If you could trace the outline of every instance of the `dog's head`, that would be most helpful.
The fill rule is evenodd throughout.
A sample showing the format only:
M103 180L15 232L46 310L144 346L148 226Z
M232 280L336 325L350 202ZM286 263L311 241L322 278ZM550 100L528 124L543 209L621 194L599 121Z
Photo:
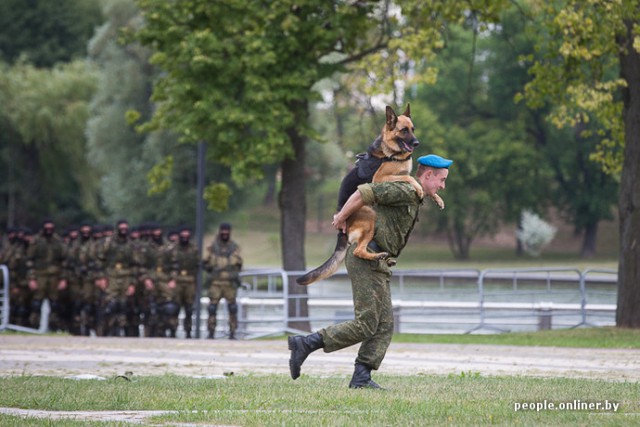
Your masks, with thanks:
M386 123L382 131L382 139L380 148L386 157L400 157L402 158L409 157L415 148L419 145L419 141L416 137L414 133L415 128L411 119L410 106L408 103L405 111L402 115L398 116L390 106L386 106Z

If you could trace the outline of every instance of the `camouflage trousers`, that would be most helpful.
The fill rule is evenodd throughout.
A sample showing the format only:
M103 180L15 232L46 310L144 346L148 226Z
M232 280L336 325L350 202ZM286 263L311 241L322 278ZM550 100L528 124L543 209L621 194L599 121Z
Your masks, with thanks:
M227 304L229 327L230 332L233 333L237 330L238 320L237 313L238 309L237 302L237 289L231 281L225 280L216 280L211 283L209 291L210 305L208 309L209 311L209 315L207 323L209 332L215 332L217 323L217 307L221 299L225 299Z
M391 271L384 260L370 261L359 258L353 255L355 245L351 245L346 256L345 262L348 273L351 280L354 306L354 320L348 321L333 325L319 331L324 341L324 352L329 353L357 344L361 343L356 361L373 369L378 369L384 358L391 341L394 327L390 283Z
M37 284L37 288L32 293L32 304L29 319L32 328L39 328L41 317L42 303L46 298L50 303L49 324L49 331L66 331L68 326L65 321L64 310L68 303L68 288L63 290L59 289L59 285L61 277L59 273L51 273L44 271L37 271L35 277Z

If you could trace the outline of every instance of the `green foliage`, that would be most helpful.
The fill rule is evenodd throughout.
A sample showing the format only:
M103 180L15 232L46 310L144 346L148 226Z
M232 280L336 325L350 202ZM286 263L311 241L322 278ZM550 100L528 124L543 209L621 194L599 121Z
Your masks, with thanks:
M33 64L38 67L51 67L56 64L84 58L86 54L86 43L102 18L98 0L37 0L33 1L15 0L3 0L0 4L0 59L12 64L21 59Z
M619 56L621 52L620 42L626 38L625 21L638 22L640 14L635 1L625 0L613 2L567 0L550 2L537 2L532 14L537 21L530 28L531 34L536 38L537 50L543 55L536 59L530 70L534 78L525 88L524 95L530 106L537 108L552 104L549 120L558 127L568 126L573 127L595 121L598 125L599 146L591 158L597 160L610 173L620 172L622 165L622 148L624 144L624 127L622 114L622 101L618 94L621 88L626 87L626 81L619 76Z
M85 126L88 116L88 105L97 85L97 72L85 61L76 61L68 64L62 64L51 69L40 69L28 64L19 63L11 67L5 67L0 76L0 90L3 108L0 112L0 121L3 127L3 153L4 169L10 170L4 193L16 198L15 211L8 213L26 224L38 223L45 215L55 215L58 221L67 222L78 221L88 213L95 213L97 208L95 193L97 176L85 160Z
M209 209L219 212L225 212L228 208L228 201L231 194L229 187L227 185L219 183L214 183L205 187L203 197L205 201L207 201Z
M126 217L133 222L156 221L166 224L188 222L195 216L196 198L196 147L189 144L179 144L176 135L167 131L157 131L142 135L136 131L135 126L146 121L154 108L150 96L150 88L157 72L148 62L150 54L149 50L135 43L124 46L120 42L121 32L138 28L140 21L139 11L132 0L109 0L104 2L107 20L96 32L89 45L89 50L92 60L100 66L101 82L98 92L92 101L91 116L86 130L89 138L87 156L102 175L100 192L103 205L101 220L112 220L118 217ZM209 179L224 182L230 182L228 169L220 167L213 156L209 156L204 160ZM238 191L232 207L242 203L243 191ZM209 214L209 221L216 218L214 214Z
M517 55L518 50L527 48L526 40L511 40L518 30L507 26L486 33L477 40L472 28L464 26L449 26L447 33L447 43L433 64L441 70L437 84L432 86L418 86L416 101L412 101L412 112L422 143L418 155L433 152L455 159L445 188L441 195L445 201L446 207L442 213L430 213L426 216L437 218L446 230L455 256L461 259L469 258L472 240L484 235L492 235L504 222L516 222L522 209L544 203L544 189L548 182L541 155L527 137L528 116L524 108L514 107L512 98L521 83L522 76L526 75L523 67L514 69L510 59ZM430 113L418 117L425 110ZM511 17L506 23L514 24Z
M152 195L166 192L171 187L171 176L173 172L174 164L174 157L168 154L163 162L154 165L147 175L147 179L149 180L150 187L148 191L148 195Z

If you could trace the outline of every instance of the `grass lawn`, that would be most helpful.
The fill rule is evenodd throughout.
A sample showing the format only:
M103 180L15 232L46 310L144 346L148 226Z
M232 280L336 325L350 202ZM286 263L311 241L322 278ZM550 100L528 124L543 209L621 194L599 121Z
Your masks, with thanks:
M115 379L104 381L89 380L79 381L45 377L15 377L2 379L1 407L36 408L60 411L121 411L160 410L177 412L148 418L142 425L191 425L292 426L360 426L495 425L634 425L640 422L640 388L639 384L562 378L544 379L520 377L485 377L468 373L448 376L419 376L403 377L380 374L376 377L388 390L351 390L345 387L345 377L314 378L303 376L295 382L281 375L231 377L214 380L172 376L142 377L130 382ZM0 426L73 426L88 425L86 421L56 421L0 415ZM122 423L111 422L90 424L99 426L126 425ZM534 405L534 409L523 409L523 404Z
M431 335L423 334L396 334L393 339L395 342L412 343L476 344L501 345L539 346L589 348L640 348L640 329L624 329L611 327L562 329L545 331L479 335L475 334L435 334Z
M210 379L170 375L134 377L131 381L117 378L79 381L55 377L25 375L1 378L0 407L38 409L52 411L170 411L170 413L151 416L137 426L208 426L217 425L252 426L468 426L485 425L562 426L587 425L624 426L640 424L640 387L639 383L569 378L539 378L520 376L484 376L476 372L462 372L458 374L398 376L376 373L376 380L387 390L350 390L344 386L348 379L343 375L321 377L304 375L294 382L286 375L247 375ZM640 348L640 331L614 328L585 328L577 329L494 335L396 335L393 341L420 343L457 343L609 348ZM135 425L119 421L53 420L31 417L26 418L4 414L0 418L0 426L114 426Z

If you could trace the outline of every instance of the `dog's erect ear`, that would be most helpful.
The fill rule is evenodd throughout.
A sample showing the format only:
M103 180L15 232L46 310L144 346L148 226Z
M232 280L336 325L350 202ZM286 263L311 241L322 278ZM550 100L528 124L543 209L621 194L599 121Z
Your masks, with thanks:
M393 109L389 106L386 106L386 125L388 130L392 130L395 129L397 121L397 116Z
M411 118L410 106L409 102L406 107L405 112L404 111L403 115L409 118Z

